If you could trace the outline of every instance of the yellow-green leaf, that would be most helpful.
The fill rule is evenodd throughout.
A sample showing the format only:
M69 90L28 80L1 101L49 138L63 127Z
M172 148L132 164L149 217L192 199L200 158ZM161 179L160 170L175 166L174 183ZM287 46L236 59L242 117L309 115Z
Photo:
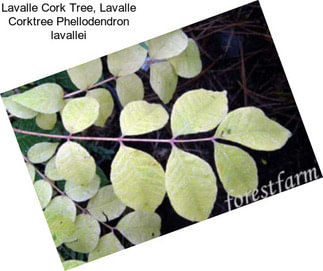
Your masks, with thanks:
M140 68L144 63L147 55L147 51L142 46L138 45L135 45L128 48L119 51L112 54L108 55L108 68L111 73L116 76L123 76L131 74L139 70Z
M73 142L65 142L59 149L56 156L56 168L58 172L66 181L70 181L80 185L81 184L88 184L92 180L95 175L96 171L96 167L95 162L91 155L87 151L87 150L77 143Z
M225 145L217 142L215 145L214 157L217 170L221 181L225 189L229 195L236 197L241 197L249 195L257 188L258 182L257 168L256 164L254 160L248 153L237 147L233 146Z
M171 128L174 136L205 132L213 129L221 122L228 112L228 102L226 94L226 91L220 92L202 89L198 89L187 92L177 99L173 107L171 118Z
M54 181L63 180L63 178L59 173L57 170L56 165L56 156L53 156L47 163L45 169L45 175L50 179Z
M116 89L120 103L124 106L133 101L142 100L144 96L144 88L143 83L140 77L135 74L130 74L130 75L119 77L116 81Z
M150 40L146 42L148 46L149 50L149 56L153 59L167 59L175 56L180 54L180 53L184 51L188 44L188 39L185 33L181 30L176 30L160 36Z
M271 151L279 149L284 146L288 139L292 135L290 131L282 126L278 123L268 118L261 109L253 107L243 107L230 112L219 126L216 132L216 136L225 139L236 142L256 150Z
M45 162L51 158L54 155L59 144L60 143L52 143L46 142L42 142L34 145L28 150L27 155L30 162L35 163L41 163Z
M38 113L13 101L12 98L12 96L8 97L3 97L2 99L6 108L8 112L17 117L23 119L31 119L35 117Z
M217 193L216 177L212 169L208 163L197 156L183 151L174 146L167 163L166 170L166 190L172 206L178 214L187 219L193 221L200 221L208 218L213 208Z
M149 240L159 236L161 227L161 219L158 214L154 213L150 213L138 211L136 211L128 214L121 219L117 225L117 229L133 244L138 244Z
M80 132L86 129L95 123L98 118L100 106L98 101L91 97L83 97L79 98L76 98L68 102L65 106L62 112L62 118L63 124L66 130L72 134Z
M51 199L53 194L53 190L51 185L46 181L42 180L41 180L34 182L34 187L36 191L38 197L42 208L43 209L48 205Z
M110 233L101 237L97 246L93 251L89 254L88 261L92 261L97 259L114 253L123 250L124 248L118 239L114 234L115 233Z
M76 240L72 242L69 242L65 243L67 247L77 252L84 253L88 253L94 250L98 243L100 234L100 226L98 222L90 215L86 214L81 214L79 215L78 215L75 222L76 228L75 237L76 235Z
M69 260L62 262L64 270L68 270L79 266L85 263L84 261L76 260Z
M57 115L56 113L50 114L43 114L41 113L36 116L36 123L41 129L48 130L52 130L55 126L57 119Z
M90 87L99 80L102 74L102 64L100 58L91 61L83 64L72 68L68 70L67 71L68 74L70 78L74 85L80 89L87 89Z
M34 111L42 113L47 114L55 113L61 110L64 105L64 101L63 99L64 93L62 88L58 84L52 83L45 83L23 93L11 96L13 101Z
M122 111L120 117L120 122L121 130L123 135L138 135L148 133L163 128L167 124L169 117L167 111L159 104L155 104L144 101L135 101L126 105Z
M162 101L166 104L171 100L176 90L178 79L178 77L174 70L173 66L168 62L159 62L161 63L156 63L150 66L150 82L151 86L154 91Z
M180 54L179 55L174 57L169 60L173 66L175 70L178 75L184 78L192 78L199 74L201 72L202 68L202 64L198 47L194 40L190 39L188 41L188 45L184 51Z
M165 176L164 171L160 164L150 155L142 151L132 148L124 146L121 146L113 161L111 167L111 180L115 194L124 204L136 210L140 210L149 212L153 212L161 203L165 195Z
M35 173L35 168L31 163L27 162L26 163L26 167L27 165L28 172L33 183L35 181L36 171Z
M87 209L91 215L101 222L105 222L107 219L112 220L119 217L124 211L126 207L119 199L114 193L112 185L108 185L101 188L95 196L88 201Z
M45 213L50 213L57 214L62 216L67 217L70 219L74 222L76 217L76 209L75 205L72 200L65 196L55 196L57 197L53 198L49 205L47 207L45 211Z
M65 189L64 189L67 195L73 200L77 202L80 202L85 201L91 198L98 192L100 185L100 179L98 175L95 175L93 179L87 184L77 184L73 182L68 182L68 180L65 184Z

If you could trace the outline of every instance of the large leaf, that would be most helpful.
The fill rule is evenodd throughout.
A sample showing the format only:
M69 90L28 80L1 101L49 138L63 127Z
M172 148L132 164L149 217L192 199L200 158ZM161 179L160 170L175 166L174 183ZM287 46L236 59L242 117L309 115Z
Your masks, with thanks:
M128 48L119 51L112 54L108 55L108 68L111 73L116 76L123 76L131 74L139 70L140 68L144 63L147 55L147 50L142 47L143 46L137 45L135 45Z
M133 244L138 244L149 240L159 236L161 227L161 219L158 214L154 213L150 213L138 211L136 211L128 214L121 219L117 225L117 229Z
M257 167L255 162L253 158L247 153L238 147L221 144L217 142L215 146L214 156L215 162L220 179L225 189L229 195L236 197L241 197L249 195L257 188L258 182Z
M226 95L226 91L219 92L202 89L198 89L187 92L177 99L176 103L174 105L171 117L171 128L174 136L205 132L214 129L224 118L228 111L228 103Z
M41 113L36 116L36 123L41 129L48 130L52 130L55 126L57 119L57 115L56 113L50 114L43 114Z
M121 106L125 106L130 102L140 100L142 100L144 96L144 88L143 83L140 77L135 74L130 74L130 75L119 77L116 81L116 89L120 103L123 105Z
M77 252L84 253L88 253L94 250L98 243L100 234L100 226L98 222L90 215L86 214L81 214L79 215L78 215L75 222L76 228L75 237L76 235L76 240L72 242L65 243L67 247L68 247Z
M59 144L60 143L52 143L46 142L42 142L36 144L29 149L27 155L30 162L35 163L41 163L45 162L51 158L54 155Z
M68 270L79 266L85 263L84 261L76 260L69 260L62 262L64 270Z
M167 111L159 104L155 104L149 103L145 101L135 101L126 105L122 111L120 117L120 122L121 130L123 135L138 135L147 133L163 128L167 124L169 117Z
M180 53L184 51L188 44L188 39L185 33L181 30L176 30L160 36L150 40L146 42L148 46L149 50L149 56L153 59L167 59L175 56L180 54Z
M98 81L102 74L102 64L100 59L96 59L94 60L86 63L75 67L70 69L67 71L70 78L74 85L80 89L87 89L92 86L92 85Z
M183 151L174 146L167 163L166 172L166 188L168 196L173 207L178 214L187 219L193 221L200 221L208 218L213 208L217 193L217 189L216 178L212 169L209 164L197 156Z
M165 176L164 171L160 164L150 155L142 151L132 148L124 146L121 146L113 161L111 167L111 181L113 185L114 191L121 201L128 206L136 210L140 210L149 212L153 212L161 203L165 195Z
M32 110L17 103L12 100L12 96L8 97L6 97L2 98L3 101L6 108L8 112L17 117L23 119L29 119L33 118L38 114L37 112Z
M36 87L21 94L11 96L13 101L35 111L46 114L56 113L56 112L60 111L64 104L63 98L64 94L63 89L59 85L52 83L47 83Z
M56 156L56 168L58 172L66 181L70 181L80 185L81 184L88 184L93 178L95 174L96 168L95 162L91 155L87 151L87 150L77 143L73 142L65 142L59 149Z
M88 201L87 209L91 215L95 217L99 221L103 222L107 220L112 220L119 217L124 211L126 207L119 199L114 193L112 185L108 185L101 188L95 196Z
M101 237L97 246L93 251L89 254L88 261L92 261L97 259L114 253L124 249L122 245L115 235L113 234L115 233L110 233Z
M66 130L72 134L80 132L86 129L95 123L98 118L99 114L100 105L98 101L91 97L83 97L81 98L76 98L68 102L65 106L62 112L62 118L63 124Z
M194 77L200 73L202 69L202 64L198 47L194 40L190 39L188 41L188 45L184 51L180 54L179 55L174 57L169 60L173 66L177 74L182 77L186 78L190 78Z
M53 194L53 190L51 185L46 181L42 180L41 180L34 182L34 187L40 202L42 209L44 209L49 203L51 199Z
M109 118L113 111L114 106L114 102L112 97L110 93L107 89L102 88L98 88L87 92L87 97L91 97L95 99L96 99L99 104L99 114L97 120L93 123L96 125L102 127L104 127L106 120Z
M150 70L150 82L151 86L154 91L162 101L166 104L171 100L176 90L178 79L178 77L174 70L173 66L168 62L162 62L151 65Z
M268 118L261 109L253 107L243 107L235 110L229 113L217 129L216 136L225 139L236 142L256 150L271 151L279 149L284 146L291 134L291 132L276 122Z
M57 170L56 165L56 156L55 156L49 160L46 165L45 170L45 174L49 179L54 181L63 180L63 178L59 173Z

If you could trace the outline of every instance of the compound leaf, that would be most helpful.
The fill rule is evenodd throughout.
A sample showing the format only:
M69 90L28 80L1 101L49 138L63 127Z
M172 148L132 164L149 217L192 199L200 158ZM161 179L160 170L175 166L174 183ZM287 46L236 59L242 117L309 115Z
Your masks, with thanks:
M238 147L226 145L217 142L215 145L215 149L214 154L215 162L218 174L223 185L228 194L235 197L241 197L249 195L257 188L258 184L257 166L253 158L247 153Z
M121 130L123 135L138 135L143 134L154 131L160 129L165 126L168 121L169 117L167 111L159 104L155 104L144 101L135 101L126 105L122 111L120 117L120 122Z
M135 101L142 100L144 96L144 88L143 83L140 77L135 74L130 74L130 75L119 77L116 81L116 89L120 103L124 106L133 101Z
M256 150L271 151L279 149L284 146L291 134L291 132L276 122L268 118L261 109L254 107L243 107L230 112L219 126L216 132L216 136L225 139L236 142Z
M79 266L85 263L84 261L76 260L69 260L62 262L64 270L68 270Z
M59 144L60 143L52 143L46 142L42 142L34 145L28 150L27 155L30 162L35 163L41 163L45 162L51 158L54 155Z
M57 170L56 165L56 156L53 156L47 163L45 169L45 175L50 179L54 181L64 180L63 179L63 178L59 173Z
M193 221L200 221L208 218L213 208L217 193L217 189L216 178L212 169L209 164L197 156L183 151L174 146L167 163L166 172L166 190L173 207L178 214L187 219Z
M111 180L114 191L120 200L126 205L136 210L140 210L149 212L153 212L161 203L165 195L165 176L164 171L160 164L150 155L142 151L132 148L124 146L121 146L113 161L111 167Z
M38 113L37 112L32 110L17 103L12 100L12 96L8 97L3 97L2 99L6 108L8 112L17 117L23 119L31 119L35 117Z
M177 99L173 107L171 118L171 128L174 136L205 132L213 129L221 122L228 112L228 103L226 95L226 91L219 92L202 89L198 89L187 92Z
M53 190L51 185L46 181L42 180L41 180L34 182L34 187L35 189L40 202L40 204L43 210L47 205L48 205L51 199L53 194Z
M50 114L43 114L41 113L36 116L36 124L37 124L39 128L46 130L51 130L54 128L57 121L57 115L56 113Z

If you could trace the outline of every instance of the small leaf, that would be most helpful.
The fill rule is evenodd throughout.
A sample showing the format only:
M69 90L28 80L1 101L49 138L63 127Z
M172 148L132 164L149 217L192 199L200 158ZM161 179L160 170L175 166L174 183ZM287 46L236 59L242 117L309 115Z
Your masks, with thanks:
M135 74L130 74L130 75L119 77L116 81L116 89L120 103L124 106L133 101L142 100L144 96L144 88L143 83L140 77Z
M57 170L56 165L56 156L55 156L49 160L46 165L45 170L45 175L50 179L54 181L64 180L63 179L63 178L59 173Z
M20 104L15 102L12 100L12 96L5 98L3 97L2 99L6 108L8 112L17 117L23 119L31 119L35 117L38 113L21 105Z
M91 198L98 192L100 184L100 179L96 174L93 179L87 184L76 184L73 182L66 182L65 187L65 191L68 196L73 200L77 202L80 202L85 201Z
M149 240L159 236L161 227L161 219L158 214L154 213L150 213L135 211L128 214L121 219L118 223L117 228L130 242L134 244L138 244Z
M179 55L174 57L169 60L178 75L184 78L192 78L199 74L201 72L202 68L202 64L198 47L194 40L190 39L188 41L188 45L184 51L180 54Z
M76 239L75 241L66 243L66 246L77 252L84 253L88 253L94 250L98 243L100 234L100 226L98 222L91 216L87 214L81 214L77 216L75 223L77 229L75 235L76 235Z
M90 199L88 203L87 208L90 214L98 220L102 222L104 222L108 219L108 220L112 220L119 217L124 211L126 207L117 197L114 192L113 189L112 185L107 185L109 186L102 187L94 197Z
M258 184L257 166L253 158L247 153L238 147L221 144L217 142L215 145L215 149L214 154L216 167L221 181L225 189L229 195L236 197L241 197L249 195L257 188Z
M68 218L72 221L74 222L76 217L76 207L73 201L68 198L69 197L63 196L56 196L50 203L47 207L45 211L47 214L51 213L63 216Z
M91 261L95 260L100 258L114 253L123 250L124 248L118 239L112 232L101 237L97 246L89 255L88 260Z
M108 68L111 73L116 76L123 76L131 74L139 70L142 65L144 64L147 54L147 50L142 47L143 46L137 45L135 45L128 48L119 51L112 54L108 55Z
M59 149L56 156L56 167L59 173L66 181L70 181L80 185L81 184L88 184L92 180L95 175L96 167L95 162L91 155L87 151L87 150L77 143L73 142L65 142Z
M34 183L36 174L35 169L35 168L31 163L27 162L26 163L26 167L27 165L28 172L33 183Z
M100 58L94 60L67 70L67 72L70 78L74 85L80 89L87 89L90 87L99 80L102 74L102 64Z
M100 105L96 99L89 97L84 97L80 98L76 98L68 102L65 106L62 112L62 118L63 124L66 130L72 134L80 132L86 129L95 123L98 118Z
M64 270L68 270L79 266L85 263L84 261L74 260L69 260L62 262Z
M64 104L63 98L64 94L63 89L59 85L52 83L47 83L38 86L21 94L11 96L13 101L34 111L46 114L51 114L60 111Z
M50 114L43 114L41 113L36 116L36 123L41 129L48 130L52 130L55 126L57 119L57 115L56 113Z
M185 33L181 30L176 30L160 36L150 40L146 42L148 46L149 50L149 56L153 59L168 59L175 56L179 55L180 53L184 51L188 44L188 39Z
M276 122L268 118L261 109L253 107L243 107L235 110L229 113L217 129L216 136L225 139L236 142L256 150L271 151L279 149L284 146L291 134L291 132Z
M114 106L114 102L112 97L110 93L107 89L102 88L98 88L87 92L87 97L91 97L95 99L96 99L99 104L99 115L97 119L94 124L101 127L104 127L106 120L109 118L113 111Z
M35 163L41 163L45 162L51 158L54 155L59 144L60 143L52 143L46 142L42 142L34 145L29 149L27 155L30 162Z
M209 131L213 129L221 122L228 112L228 103L226 95L226 91L219 92L202 89L198 89L187 92L177 99L173 107L171 118L171 128L174 136L184 135Z
M155 104L149 103L145 101L135 101L126 105L122 111L120 117L120 122L121 130L123 135L138 135L148 133L163 128L167 124L169 117L167 111L159 104Z
M111 180L114 191L120 200L126 205L136 210L140 210L149 212L153 212L161 203L165 195L165 176L164 171L160 164L150 155L142 151L125 146L121 146L113 161L111 167Z
M154 91L162 101L166 104L171 100L176 90L178 79L178 77L174 70L173 66L168 62L162 62L151 65L150 70L150 82L151 86Z
M216 178L212 169L209 164L197 156L183 151L174 146L167 163L166 172L166 189L171 203L176 212L183 217L192 221L200 221L208 218L213 208L217 193L217 189Z
M34 182L34 187L36 191L38 197L42 208L43 209L48 205L51 199L53 194L53 190L51 185L46 181L42 180L41 180Z

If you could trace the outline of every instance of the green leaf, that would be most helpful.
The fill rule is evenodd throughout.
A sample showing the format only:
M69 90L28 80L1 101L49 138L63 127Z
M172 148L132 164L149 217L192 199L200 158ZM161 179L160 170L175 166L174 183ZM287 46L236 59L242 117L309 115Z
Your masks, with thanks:
M151 86L154 91L158 96L165 104L169 103L173 96L176 90L178 79L178 77L174 70L173 66L168 62L159 62L161 63L152 64L150 68L150 82Z
M123 76L131 74L139 70L142 65L144 64L147 54L147 50L142 47L143 46L138 45L135 45L128 48L119 51L112 54L108 55L107 64L108 62L108 68L111 73L116 76Z
M47 83L36 87L21 94L11 96L13 101L34 111L46 114L56 113L56 112L60 111L64 104L63 98L64 94L63 89L59 85L52 83Z
M111 115L113 111L114 106L114 102L112 97L110 93L107 89L102 88L98 88L87 92L86 96L89 97L96 99L99 104L99 114L94 124L101 127L104 127L106 121Z
M68 198L69 197L63 196L55 196L57 197L53 198L49 205L47 207L45 211L45 213L50 213L62 215L62 216L67 217L73 221L74 223L76 216L76 207L73 201Z
M184 78L192 78L199 74L201 72L202 68L202 64L198 47L194 40L190 39L188 41L188 45L184 51L180 54L179 55L174 57L169 60L178 75Z
M77 143L73 142L65 142L59 149L56 156L56 167L59 173L66 181L70 181L80 185L81 184L88 184L92 180L95 175L96 167L95 162L91 155L87 151L87 150Z
M111 180L114 191L120 200L126 205L136 210L140 210L149 212L153 212L161 203L165 195L165 176L164 171L160 164L150 155L142 151L125 146L121 146L113 161L111 167Z
M98 166L96 168L96 174L99 176L100 180L100 188L109 184L110 182L107 178L105 174L102 169Z
M57 121L57 115L56 113L50 114L43 114L41 113L36 116L36 124L42 129L47 130L51 130L54 128Z
M154 213L150 213L138 211L136 211L128 214L121 219L117 225L117 229L133 244L138 244L149 240L159 236L161 227L161 219L158 214Z
M30 148L27 154L29 160L33 163L41 163L45 162L51 158L54 155L59 144L60 143L52 143L46 142L42 142L36 144Z
M120 103L124 106L133 101L135 101L142 100L144 96L144 88L143 83L140 77L135 74L130 74L130 75L119 77L116 81L116 89Z
M57 170L56 165L56 156L55 156L49 160L46 165L45 170L45 175L50 179L54 181L64 180L63 179L63 178L59 173Z
M37 86L38 85L46 83L55 83L61 86L65 90L76 91L77 89L71 81L66 70L61 72L57 73L47 77L41 79L34 82Z
M169 117L167 111L159 104L155 104L144 101L135 101L126 105L122 111L120 117L120 122L121 130L123 135L138 135L148 133L163 128L167 124Z
M99 80L102 74L102 64L100 58L94 60L75 67L68 70L67 71L68 74L70 78L74 85L80 89L87 89L90 87Z
M166 172L166 190L172 206L178 214L187 219L193 221L200 221L208 218L213 208L217 194L217 189L216 178L212 169L209 164L197 156L183 151L174 146L167 163Z
M198 89L187 92L177 99L173 107L171 118L171 128L174 136L184 135L209 131L213 129L221 122L228 112L228 101L226 95L226 91L219 92L202 89Z
M98 192L100 185L100 179L96 174L93 179L87 184L77 184L73 182L66 182L65 187L65 191L68 196L73 200L77 202L80 202L85 201L91 198Z
M91 215L101 222L105 222L108 218L108 220L112 220L119 217L124 211L126 207L125 206L114 193L112 185L107 185L109 186L102 187L94 197L90 199L89 203L88 201L87 209Z
M114 253L123 250L124 248L118 239L112 232L101 237L97 246L89 255L88 260L91 261L95 260L100 258Z
M249 195L257 188L258 184L257 166L253 158L247 153L238 147L221 144L217 142L215 145L214 157L217 170L221 181L225 189L229 195L236 197L241 197Z
M38 197L42 208L43 209L48 205L51 199L53 194L53 190L51 185L46 181L42 180L41 180L34 182L34 187L36 191Z
M62 112L62 118L63 124L66 130L72 134L80 132L86 129L95 123L98 118L99 114L100 105L97 100L91 97L82 97L80 98L76 98L68 102L65 106Z
M176 30L160 36L150 40L146 42L148 46L149 50L149 56L153 59L168 59L177 55L184 51L188 44L188 39L185 33L181 30Z
M23 119L30 119L35 117L38 113L13 101L12 98L14 96L9 96L11 97L3 98L2 99L4 104L8 112L17 117Z
M68 270L79 266L85 263L84 261L74 260L66 260L68 261L64 261L63 264L62 262L64 270Z
M75 234L76 236L76 240L72 242L68 242L64 244L68 247L77 252L86 253L88 253L94 250L98 243L100 234L100 226L98 222L91 216L87 214L81 214L77 216L75 223L77 229Z
M26 163L26 167L27 165L28 172L33 183L34 183L36 174L35 169L35 168L31 163L27 162Z
M243 145L256 150L271 151L279 149L284 146L287 141L291 136L291 132L276 122L268 118L261 109L253 107L244 107L235 110L229 113L217 129L216 134L217 137L225 139L242 144Z

